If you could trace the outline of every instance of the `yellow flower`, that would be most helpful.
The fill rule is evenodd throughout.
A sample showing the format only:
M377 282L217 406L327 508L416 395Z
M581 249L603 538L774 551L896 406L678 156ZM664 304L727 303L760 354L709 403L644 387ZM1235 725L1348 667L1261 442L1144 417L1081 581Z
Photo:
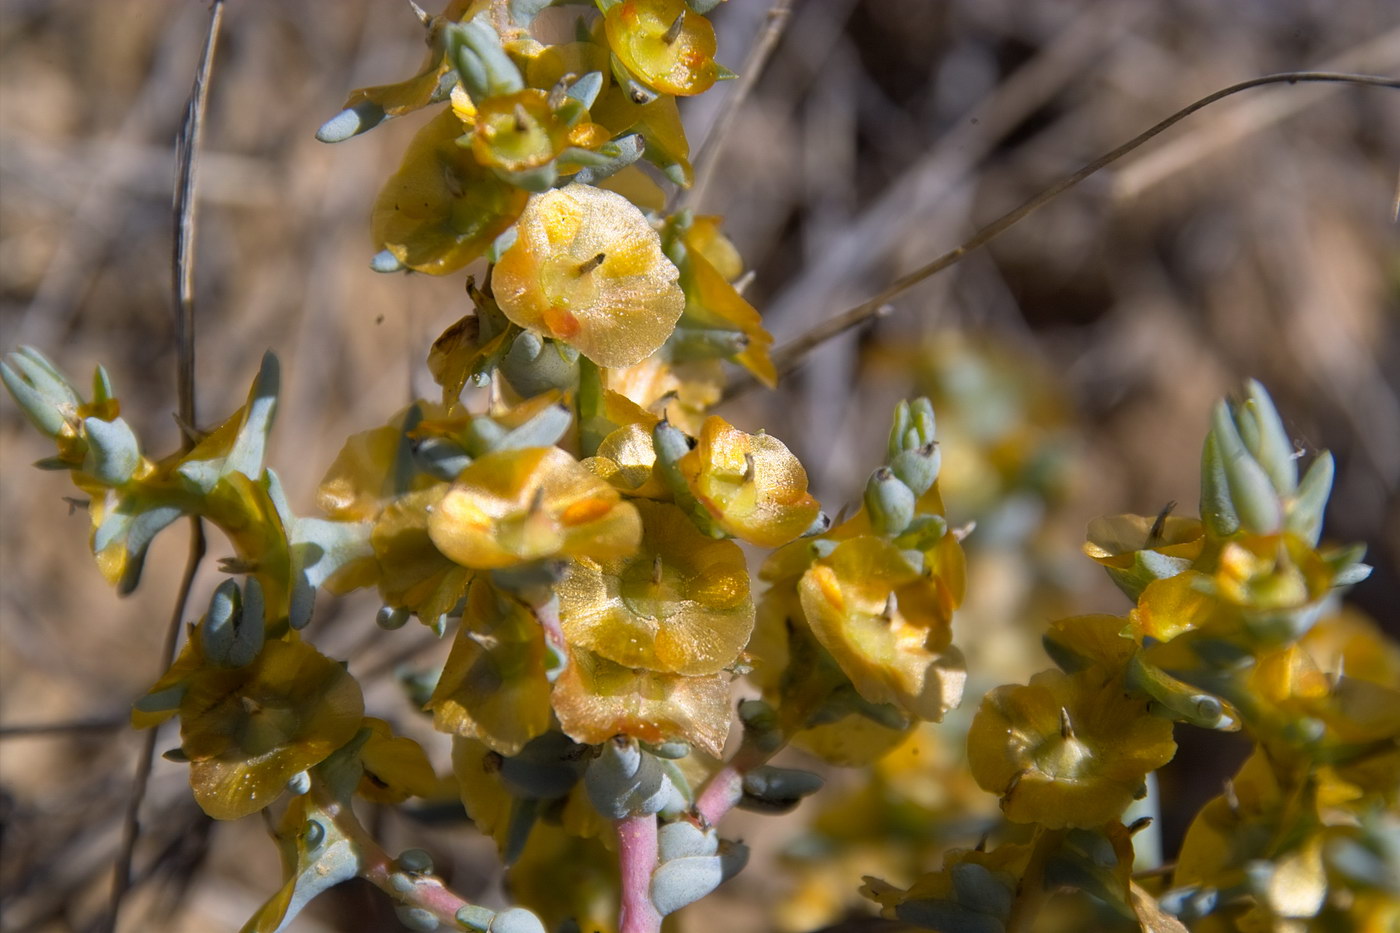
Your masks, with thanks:
M800 462L777 438L764 434L751 435L737 429L716 415L706 419L694 449L680 460L679 468L699 501L724 531L751 543L774 549L788 543L810 528L820 512L820 505L807 491L807 476Z
M634 552L642 531L635 508L621 500L619 492L555 446L496 451L479 458L467 467L430 515L427 528L434 543L442 553L462 566L479 569L503 568L544 559L583 556L605 559Z
M710 408L720 401L725 380L721 361L713 359L675 363L653 356L625 368L607 370L606 388L625 397L637 405L657 415L662 415L675 426L692 435L698 434Z
M481 102L472 118L470 135L471 149L480 163L507 174L521 173L546 166L570 144L570 129L550 108L548 92L534 88L525 88L513 94L498 96Z
M271 803L294 775L321 762L358 732L364 712L360 686L342 665L302 642L270 641L252 665L235 669L204 668L192 677L180 707L182 750L191 762L191 784L198 804L215 819L234 819L256 812Z
M715 31L708 20L689 10L683 0L624 0L608 9L604 21L609 46L625 67L643 83L662 93L682 96L698 94L710 88L721 74L713 58L716 47Z
M774 338L763 328L760 313L729 283L743 271L737 250L718 230L720 217L693 217L675 238L675 232L682 225L674 223L668 225L667 251L680 269L680 282L686 296L686 309L682 324L721 331L736 331L744 335L745 347L732 358L770 388L776 385L777 373L769 353Z
M679 271L661 251L660 238L639 210L619 194L585 185L576 184L534 196L520 216L517 241L504 253L492 274L492 290L504 314L515 324L569 344L601 366L628 366L652 354L667 340L684 308L684 296L677 282Z
M430 536L430 518L448 492L448 483L439 483L432 487L400 497L382 510L371 533L371 542L379 567L378 587L386 605L411 610L425 625L435 625L440 618L452 611L466 590L472 573L443 555Z
M446 414L441 406L419 402L395 415L388 424L350 436L325 474L317 491L317 506L331 518L342 521L358 521L376 518L386 502L399 494L399 484L408 478L398 476L402 469L400 461L406 451L404 434L406 422L416 422L422 418L441 418ZM415 472L404 492L426 488L438 482L430 476Z
M671 494L662 480L655 475L654 468L656 458L651 423L635 422L612 431L601 442L595 456L582 462L586 467L621 491L631 496L655 499L669 499Z
M549 686L546 673L547 649L539 622L524 605L496 590L482 579L472 584L461 623L449 657L427 708L433 712L434 726L438 731L478 739L500 755L516 755L529 740L547 731L550 725Z
M1153 581L1173 576L1189 568L1202 552L1205 540L1204 527L1198 519L1173 516L1151 517L1125 514L1098 518L1089 523L1084 553L1105 568L1116 584L1132 599L1137 599L1143 588Z
M1145 700L1124 691L1119 680L1092 669L1072 675L1050 670L1033 676L1029 684L998 687L986 696L968 734L968 759L974 777L985 790L1002 795L1002 810L1014 822L1037 822L1049 828L1098 826L1118 818L1139 791L1147 774L1169 761L1175 753L1171 721L1148 714Z
M722 674L690 676L625 667L575 645L571 650L571 661L554 685L553 705L563 731L576 741L587 744L599 744L621 734L646 742L657 743L680 739L713 756L720 756L730 723L730 697L727 677Z
M701 533L678 506L641 500L634 503L642 518L642 540L638 549L608 558L577 558L557 588L563 632L568 640L625 667L693 675L715 673L734 661L752 631L754 619L747 568L742 550L731 541L713 539Z
M815 636L832 655L864 699L874 703L893 703L921 719L937 721L960 701L966 675L960 651L950 645L953 595L938 576L925 576L911 567L902 553L886 539L866 535L841 543L830 556L814 562L799 584L802 609Z
M374 206L372 222L373 241L411 269L437 275L452 273L482 254L494 239L510 227L526 206L528 193L503 180L455 142L462 134L462 122L448 109L424 126L411 142L398 171L386 182Z
M372 731L359 752L363 773L356 792L363 798L378 803L392 804L401 803L409 797L432 797L440 787L437 777L424 751L418 743L407 737L394 735L391 726L384 720L370 717L363 720L363 725Z

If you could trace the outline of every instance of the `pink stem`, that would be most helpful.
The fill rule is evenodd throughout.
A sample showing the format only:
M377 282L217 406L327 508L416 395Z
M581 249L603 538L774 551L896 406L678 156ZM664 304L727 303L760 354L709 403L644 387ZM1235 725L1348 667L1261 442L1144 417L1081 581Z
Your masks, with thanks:
M399 871L395 862L359 822L350 807L335 800L318 787L318 801L340 830L353 842L360 857L360 876L388 894L397 902L411 906L427 909L451 929L459 928L455 915L462 908L472 904L444 886L438 878L430 876L418 876L412 887L406 890L395 888L390 877Z
M628 816L616 821L621 881L621 901L619 921L619 933L659 933L662 918L650 899L649 888L652 874L658 861L657 821L654 814Z
M743 772L737 766L735 761L727 764L712 776L705 784L695 803L695 810L706 826L715 826L724 815L737 804L742 795Z

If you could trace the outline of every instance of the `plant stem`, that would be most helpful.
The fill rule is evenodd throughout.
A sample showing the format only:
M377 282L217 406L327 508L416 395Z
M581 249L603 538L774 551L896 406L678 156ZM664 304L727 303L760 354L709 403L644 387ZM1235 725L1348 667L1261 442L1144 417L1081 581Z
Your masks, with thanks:
M318 788L318 803L333 820L341 832L352 841L360 858L360 876L386 893L397 903L428 910L451 929L460 929L461 925L455 917L459 910L473 905L445 886L441 879L428 875L416 876L416 884L406 890L400 890L391 883L391 877L401 872L394 860L361 824L350 806L334 799L322 788Z
M658 860L658 841L656 816L652 814L628 816L616 822L621 882L621 896L619 920L619 933L656 933L660 930L661 918L650 898L649 890L651 877Z

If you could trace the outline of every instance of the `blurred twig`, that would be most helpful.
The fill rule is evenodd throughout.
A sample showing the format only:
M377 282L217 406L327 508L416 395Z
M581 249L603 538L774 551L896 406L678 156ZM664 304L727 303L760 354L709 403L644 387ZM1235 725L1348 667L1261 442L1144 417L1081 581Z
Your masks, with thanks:
M1220 100L1252 88L1273 84L1336 83L1400 89L1400 79L1383 76L1320 72L1286 72L1252 79L1229 86L1197 100L1166 118L1132 139L1096 159L980 229L962 244L898 279L871 298L813 328L775 351L772 357L779 373L784 374L794 369L811 350L875 317L884 305L913 286L956 264L968 254L987 244L1058 196L1194 113ZM750 377L736 383L728 394L732 397L753 388L757 383Z
M110 717L104 718L42 724L33 724L13 725L0 727L0 739L35 737L61 737L93 732L108 732L125 726L128 721L126 717Z
M750 94L777 44L790 17L791 0L776 0L766 15L762 31L752 46L733 89L724 104L714 125L705 139L695 159L696 175L692 188L682 193L679 206L699 209L712 179L725 143L739 111Z
M182 451L192 450L197 440L188 429L196 424L194 278L195 215L198 154L202 133L214 58L224 10L224 0L213 0L205 41L177 143L178 175L174 198L174 238L172 262L177 360L177 414L182 430ZM155 758L156 729L149 729L139 758L123 826L122 840L115 864L109 911L105 928L110 933L115 932L123 900L130 887L133 852L140 833L140 810ZM202 521L192 517L188 555L162 650L162 670L173 660L189 595L206 548Z

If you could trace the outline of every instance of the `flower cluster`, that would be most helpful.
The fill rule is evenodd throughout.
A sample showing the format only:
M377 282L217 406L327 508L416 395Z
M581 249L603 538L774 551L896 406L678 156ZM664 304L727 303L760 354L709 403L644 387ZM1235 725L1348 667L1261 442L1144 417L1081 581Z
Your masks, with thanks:
M1051 891L1067 885L1089 896L1078 905L1102 929L1128 920L1161 929L1171 915L1214 929L1374 928L1393 922L1395 848L1379 840L1392 830L1400 720L1396 718L1395 650L1366 625L1337 615L1330 594L1367 576L1358 549L1320 545L1321 519L1331 484L1333 459L1323 451L1302 477L1279 416L1263 387L1252 381L1242 402L1217 405L1203 453L1201 518L1119 516L1093 521L1084 550L1137 605L1125 616L1086 615L1054 621L1043 640L1058 668L986 694L968 735L968 762L979 785L1000 797L1008 839L993 849L947 853L943 868L902 891L872 879L865 890L891 916L931 929L980 929L991 922L1010 928L1045 910ZM1257 750L1225 795L1203 809L1188 833L1169 889L1154 896L1131 880L1134 834L1151 822L1144 816L1124 826L1124 814L1149 792L1149 776L1175 754L1173 722L1249 734ZM1364 674L1342 673L1346 651L1371 655Z

